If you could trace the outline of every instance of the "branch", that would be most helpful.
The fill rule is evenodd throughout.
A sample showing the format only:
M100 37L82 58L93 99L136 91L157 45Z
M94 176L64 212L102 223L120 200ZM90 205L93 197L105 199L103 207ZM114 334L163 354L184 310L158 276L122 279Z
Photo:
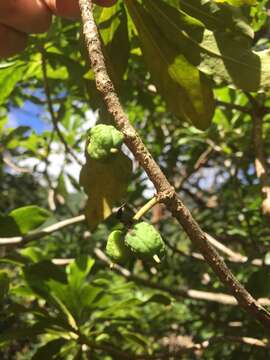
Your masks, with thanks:
M101 93L107 106L109 113L111 113L118 129L123 133L126 144L136 159L141 165L156 188L157 193L167 193L167 198L163 199L167 208L182 226L195 246L199 249L210 266L222 282L236 298L240 306L262 323L265 327L270 328L270 315L266 309L262 307L240 283L234 276L212 245L208 242L204 232L196 222L187 208L180 199L155 161L130 123L121 105L111 80L108 75L102 50L97 27L94 18L92 10L92 0L79 0L83 24L83 29L89 56L96 80L96 87ZM131 0L126 0L127 7Z
M236 306L238 301L232 296L227 294L221 293L216 293L204 291L193 289L178 289L158 284L138 276L134 275L127 269L115 263L111 269L124 277L128 280L149 288L164 291L168 293L177 298L188 298L196 300L215 302L220 304L227 305ZM95 248L94 251L95 254L98 259L109 266L111 265L111 260L106 256L102 250ZM261 304L259 305L270 306L270 299L262 298L257 301Z
M64 146L66 153L70 155L79 165L83 166L83 164L80 160L76 155L73 150L68 144L65 139L58 125L58 121L55 115L52 102L51 95L48 78L47 75L46 58L46 54L45 49L41 48L42 71L43 75L44 89L47 101L47 104L48 108L51 118L54 130L55 130L57 134L59 139L62 143Z
M253 111L249 108L245 106L239 105L233 103L223 102L225 101L216 100L215 103L217 106L225 108L225 109L234 110L248 114L251 114L252 112Z
M255 347L266 349L270 348L269 339L259 339L250 337L240 336L215 336L208 339L200 343L195 343L191 342L190 344L186 344L185 342L181 341L181 335L179 341L177 336L174 336L173 341L173 345L179 349L178 352L179 355L185 352L190 352L203 351L216 344L221 343L237 343L250 346ZM169 335L166 340L164 339L167 343L170 341Z
M76 224L85 221L85 215L80 215L75 217L64 220L49 226L41 230L36 232L30 233L24 236L20 236L7 238L0 238L0 246L15 245L25 244L31 241L33 241L39 239L48 235L54 232L62 229L68 226Z
M17 165L12 162L12 158L9 156L5 156L4 155L3 160L4 163L15 171L21 173L31 173L31 170L28 168L21 167Z

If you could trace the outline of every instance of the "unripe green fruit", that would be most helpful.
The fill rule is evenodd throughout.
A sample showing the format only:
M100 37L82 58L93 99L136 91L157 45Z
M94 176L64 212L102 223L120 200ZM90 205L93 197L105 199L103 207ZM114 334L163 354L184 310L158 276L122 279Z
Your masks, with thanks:
M108 125L100 124L95 126L90 130L89 137L89 144L87 148L88 155L93 159L102 161L107 160L111 157L118 152L123 142L124 138L121 132L119 132L114 126Z
M130 259L131 255L130 251L125 244L124 239L124 232L120 230L115 230L110 233L110 234L107 241L106 250L107 255L112 259L117 262L122 262L122 263L126 262Z
M154 258L159 263L159 257L163 256L165 252L165 245L158 231L152 225L145 222L140 222L135 225L125 236L125 244L137 255L143 257L150 258Z

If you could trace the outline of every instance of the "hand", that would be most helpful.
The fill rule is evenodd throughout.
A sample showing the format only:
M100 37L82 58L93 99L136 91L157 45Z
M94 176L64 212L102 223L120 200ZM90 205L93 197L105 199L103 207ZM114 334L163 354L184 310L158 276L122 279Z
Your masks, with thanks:
M69 18L78 18L80 14L77 0L0 0L0 58L12 56L13 55L24 50L27 44L27 34L32 33L39 33L46 32L50 27L53 14ZM111 6L118 0L94 0L95 3L101 6Z

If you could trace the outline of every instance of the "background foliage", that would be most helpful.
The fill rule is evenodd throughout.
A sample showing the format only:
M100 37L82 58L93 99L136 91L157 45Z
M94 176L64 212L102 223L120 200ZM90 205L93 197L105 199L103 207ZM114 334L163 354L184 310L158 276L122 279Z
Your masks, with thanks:
M110 73L128 115L154 157L204 230L231 249L247 257L248 262L228 262L232 270L255 298L270 298L269 257L270 226L261 212L261 185L256 173L253 134L254 111L259 109L264 122L263 131L265 157L269 159L269 19L267 15L267 1L188 1L162 0L120 1L110 9L95 9ZM115 191L105 221L100 224L88 214L89 224L81 221L39 238L1 247L0 297L1 305L0 355L2 359L114 359L158 358L266 359L269 349L242 343L240 337L267 339L266 331L238 307L215 300L195 298L190 290L214 293L227 292L190 243L186 235L162 206L157 206L145 217L159 229L167 246L167 256L159 266L138 259L124 265L130 270L123 275L110 269L100 250L104 251L108 234L121 221L125 221L153 195L153 188L134 159L133 172L126 195L122 198L122 189ZM88 130L95 121L110 124L112 120L96 90L83 42L80 23L56 18L48 34L32 37L28 48L22 55L0 63L0 238L19 237L40 230L59 221L76 216L84 211L87 197L78 182ZM111 168L101 178L102 189L116 189L120 182ZM93 189L94 184L100 184L100 178L88 184L93 197L100 189ZM215 338L205 349L191 346ZM117 209L125 203L121 218ZM254 266L253 259L260 259L260 266ZM127 182L119 172L120 181Z

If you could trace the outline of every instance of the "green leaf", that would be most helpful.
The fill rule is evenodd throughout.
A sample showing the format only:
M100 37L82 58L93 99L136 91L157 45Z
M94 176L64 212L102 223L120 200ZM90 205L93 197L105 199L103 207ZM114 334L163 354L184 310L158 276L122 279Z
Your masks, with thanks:
M87 161L81 171L80 178L80 182L88 196L88 199L85 211L87 219L90 229L94 229L99 223L109 217L112 212L112 208L117 201L121 201L125 194L132 174L132 163L130 159L121 152L118 152L113 158L106 162L102 162L94 160L87 156Z
M127 68L130 48L128 33L127 18L124 6L119 2L111 7L103 8L98 20L99 26L100 35L104 45L104 50L106 58L107 66L113 81L116 87L119 88L120 85Z
M16 63L16 65L12 66L4 67L0 68L0 105L4 103L8 98L20 80L22 80L24 74L27 68L25 64L20 63Z
M95 262L93 259L88 258L88 257L83 255L79 257L70 264L68 266L66 270L67 272L68 282L71 288L76 289L78 289L83 285Z
M225 82L231 84L245 91L258 91L260 88L266 90L270 88L270 51L268 50L258 52L252 51L252 43L253 33L248 26L239 12L240 10L231 11L228 14L228 7L221 7L208 1L204 2L197 2L191 1L191 4L181 0L183 8L201 21L207 28L198 36L195 32L186 34L186 44L181 42L181 48L185 54L189 53L188 59L194 64L204 73L213 77L217 83ZM181 41L183 27L181 23L182 15L181 11L171 7L160 1L144 0L148 3L149 2L156 7L159 3L161 17L167 11L168 19L177 34L174 38L174 42ZM172 38L172 32L168 26L167 36L168 40ZM227 17L233 26L229 27L225 23Z
M50 304L58 310L66 322L66 326L65 328L69 330L73 329L77 329L76 323L74 318L68 309L66 303L68 299L68 295L70 290L67 285L67 278L64 272L58 267L52 263L48 261L43 261L36 264L29 265L24 268L24 273L25 279L27 283L35 293L43 298Z
M59 353L61 349L67 342L67 340L59 338L60 339L55 339L51 341L50 341L43 346L38 349L32 358L32 360L42 360L55 359L55 355L56 357Z
M147 10L137 2L127 0L126 3L130 14L136 26L140 39L144 56L150 72L156 85L166 101L169 108L178 118L187 120L200 129L205 129L210 125L213 114L214 107L212 90L206 78L186 58L180 48L164 36L158 24L160 20L165 26L172 27L171 23L167 21L167 17L160 18L160 13L153 7L155 12ZM192 23L189 28L194 29L194 23Z
M32 205L18 208L10 212L8 216L0 215L0 236L5 237L24 235L40 226L49 218L51 214L46 210L42 208L35 205Z
M211 0L180 0L179 2L181 10L185 11L189 15L199 20L204 24L206 28L212 31L216 31L227 32L233 34L242 36L244 35L252 40L254 36L254 32L247 19L242 13L241 9L236 8L229 6L220 5L216 3Z

